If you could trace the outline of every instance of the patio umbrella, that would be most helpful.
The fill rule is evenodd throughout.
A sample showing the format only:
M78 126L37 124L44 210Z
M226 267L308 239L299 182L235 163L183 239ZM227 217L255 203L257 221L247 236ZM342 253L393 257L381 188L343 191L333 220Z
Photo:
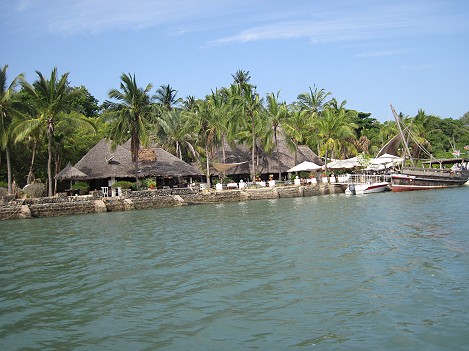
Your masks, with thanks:
M351 169L356 167L360 165L357 158L355 156L354 158L343 160L334 160L327 164L327 168L332 169Z
M305 161L301 163L288 170L287 172L293 172L308 171L321 169L324 167L318 165L313 162L307 161Z

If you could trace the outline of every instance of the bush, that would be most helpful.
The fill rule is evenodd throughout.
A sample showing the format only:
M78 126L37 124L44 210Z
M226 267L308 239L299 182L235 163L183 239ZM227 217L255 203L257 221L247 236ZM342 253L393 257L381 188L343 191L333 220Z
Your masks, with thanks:
M33 183L27 185L23 188L23 192L27 197L32 198L36 198L40 197L45 196L46 188L45 184L41 183L40 179L36 179Z
M155 180L150 178L145 179L139 180L139 182L137 183L133 183L131 188L133 189L131 190L142 190L147 189L153 187L151 186L156 187L156 183L157 184Z
M78 190L80 195L83 195L88 194L89 190L89 185L85 182L76 182L76 183L72 185L71 189L74 190Z
M119 187L123 189L131 189L134 183L129 181L116 181L112 186L113 188L117 188Z

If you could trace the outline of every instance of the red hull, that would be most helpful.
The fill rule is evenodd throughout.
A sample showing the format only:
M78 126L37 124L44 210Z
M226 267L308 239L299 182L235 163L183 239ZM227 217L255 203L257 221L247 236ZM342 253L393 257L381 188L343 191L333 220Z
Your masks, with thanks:
M458 187L464 184L467 180L467 176L439 176L431 175L419 176L403 174L397 174L392 176L391 188L393 192L413 191L422 190L426 190L446 188Z

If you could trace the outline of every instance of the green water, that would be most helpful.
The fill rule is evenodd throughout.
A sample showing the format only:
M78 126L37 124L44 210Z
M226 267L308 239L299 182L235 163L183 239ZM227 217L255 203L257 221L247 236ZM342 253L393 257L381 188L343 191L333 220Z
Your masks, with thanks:
M193 206L175 208L0 222L0 350L404 350L469 350L469 187L464 188L410 193L387 193L348 197L341 195Z

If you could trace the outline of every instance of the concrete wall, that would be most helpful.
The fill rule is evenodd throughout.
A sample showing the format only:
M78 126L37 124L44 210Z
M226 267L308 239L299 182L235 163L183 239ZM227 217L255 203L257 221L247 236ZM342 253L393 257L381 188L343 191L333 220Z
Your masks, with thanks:
M183 189L152 190L129 192L124 192L123 196L117 197L101 197L99 192L94 192L90 195L84 196L68 196L62 194L52 197L18 200L4 199L0 204L0 220L45 217L79 214L158 208L209 203L234 202L263 199L270 199L321 195L344 192L346 185L340 184L324 184L309 186L293 186L221 191L196 191L188 188Z

